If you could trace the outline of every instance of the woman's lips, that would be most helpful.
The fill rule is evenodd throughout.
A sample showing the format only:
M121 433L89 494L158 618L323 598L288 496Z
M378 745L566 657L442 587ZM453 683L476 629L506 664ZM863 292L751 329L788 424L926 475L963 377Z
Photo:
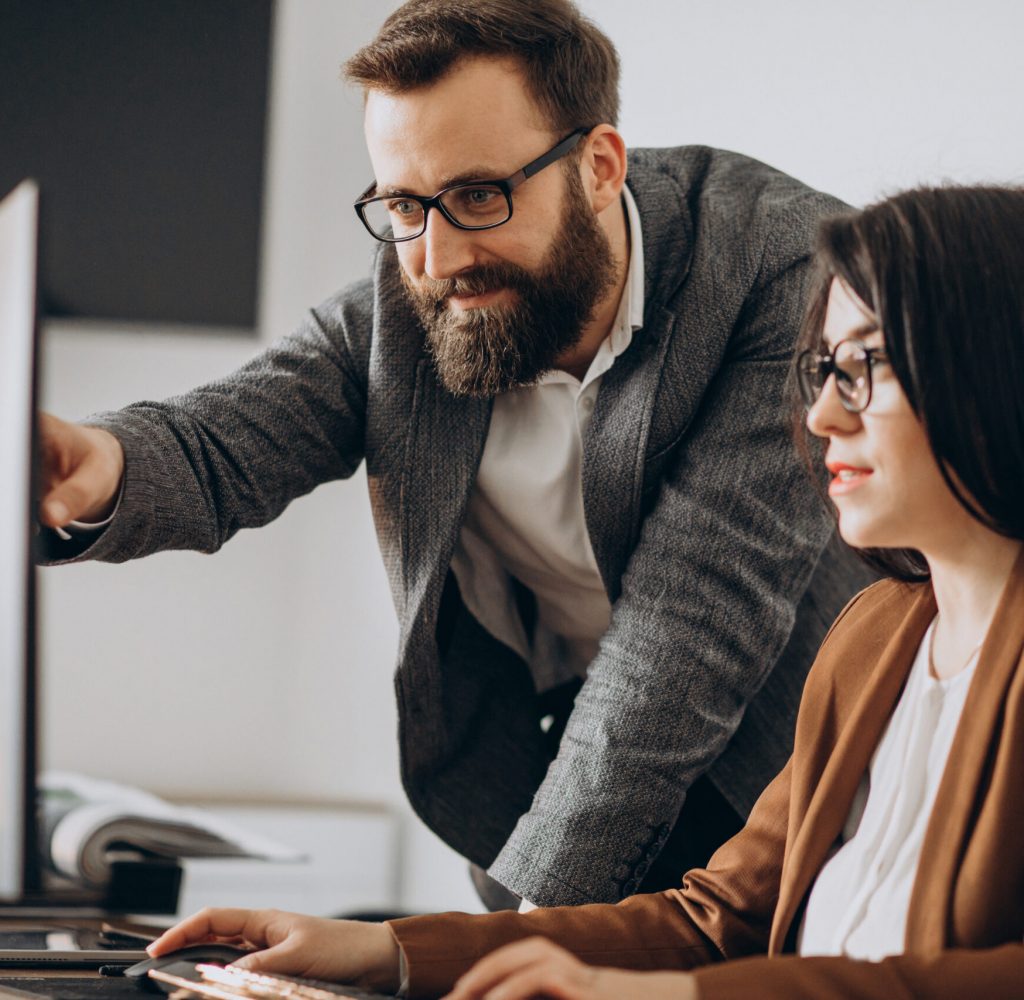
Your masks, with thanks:
M828 492L830 497L835 497L845 495L864 485L873 473L873 469L850 466L844 463L830 462L826 466L833 477L829 485Z

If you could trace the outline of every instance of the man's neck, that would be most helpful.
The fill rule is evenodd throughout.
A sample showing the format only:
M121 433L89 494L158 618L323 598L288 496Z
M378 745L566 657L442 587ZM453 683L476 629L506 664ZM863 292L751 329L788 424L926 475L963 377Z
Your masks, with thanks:
M630 256L630 244L627 214L624 202L620 199L606 209L601 220L611 247L615 270L615 279L609 290L599 303L592 318L584 328L582 337L572 349L557 359L556 367L580 380L583 379L600 347L611 331L616 319L629 272Z

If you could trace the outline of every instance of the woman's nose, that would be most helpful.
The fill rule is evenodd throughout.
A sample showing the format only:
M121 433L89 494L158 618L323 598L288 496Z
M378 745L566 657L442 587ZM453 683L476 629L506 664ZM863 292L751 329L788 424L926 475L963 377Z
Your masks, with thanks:
M820 393L814 403L808 410L806 418L806 425L809 431L816 436L826 438L835 434L850 433L856 430L860 425L860 414L851 413L842 405L834 374L830 374L824 384Z

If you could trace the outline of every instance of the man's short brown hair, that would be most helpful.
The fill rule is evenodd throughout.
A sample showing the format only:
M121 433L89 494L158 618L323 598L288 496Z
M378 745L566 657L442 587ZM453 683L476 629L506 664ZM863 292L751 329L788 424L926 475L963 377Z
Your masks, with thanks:
M345 78L370 90L400 93L437 82L462 58L472 56L512 57L520 63L531 95L555 131L567 133L577 128L605 123L617 126L619 61L612 42L568 0L410 0L388 17L374 40L357 52L344 66Z

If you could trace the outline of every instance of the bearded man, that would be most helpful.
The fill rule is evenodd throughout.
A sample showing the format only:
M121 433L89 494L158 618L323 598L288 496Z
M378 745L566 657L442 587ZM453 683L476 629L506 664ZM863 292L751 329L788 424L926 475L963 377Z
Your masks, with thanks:
M79 529L55 558L119 561L170 548L218 549L237 529L268 523L293 499L366 463L375 521L401 627L396 676L403 782L418 815L475 866L478 888L490 906L610 901L671 885L740 828L754 799L787 759L803 677L828 623L865 579L847 560L817 560L833 528L793 447L784 389L799 321L814 222L841 204L756 161L701 146L628 152L616 127L618 64L612 43L566 0L410 0L346 66L365 94L365 133L375 176L355 208L378 245L372 275L313 309L298 330L234 374L165 405L140 404L80 426L44 421L48 489L41 518L51 529L111 518L94 534Z

